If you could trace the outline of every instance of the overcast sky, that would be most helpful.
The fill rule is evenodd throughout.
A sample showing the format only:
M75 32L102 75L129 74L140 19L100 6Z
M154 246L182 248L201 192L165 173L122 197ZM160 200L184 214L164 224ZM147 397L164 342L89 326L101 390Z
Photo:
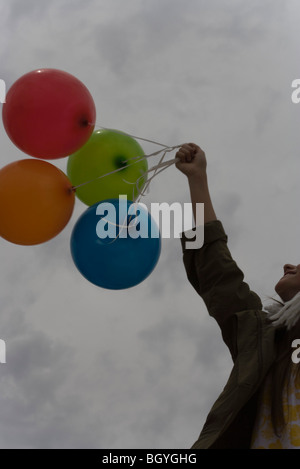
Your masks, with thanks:
M37 68L57 68L75 75L88 87L96 103L98 124L171 145L193 141L202 147L207 154L210 189L216 213L229 237L229 247L251 288L265 300L266 295L275 295L274 286L282 275L284 263L300 264L299 178L300 106L291 102L291 82L300 76L299 64L300 48L299 38L300 6L298 0L52 0L45 2L34 0L0 0L0 76L9 88L21 75ZM183 264L180 239L163 239L160 259L154 271L144 282L133 288L117 291L102 289L86 281L75 268L70 253L70 238L74 224L86 206L77 199L73 216L64 231L47 243L31 247L19 246L0 239L0 336L7 344L7 364L0 364L0 448L122 448L189 448L198 437L210 408L225 384L231 369L231 361L217 325L208 315L203 302L188 282ZM152 202L190 202L187 178L172 165L151 182L150 193L141 200L148 205ZM0 125L0 166L28 157L13 145ZM140 143L146 152L157 151L156 145ZM53 163L66 172L67 158ZM159 161L152 158L150 165Z

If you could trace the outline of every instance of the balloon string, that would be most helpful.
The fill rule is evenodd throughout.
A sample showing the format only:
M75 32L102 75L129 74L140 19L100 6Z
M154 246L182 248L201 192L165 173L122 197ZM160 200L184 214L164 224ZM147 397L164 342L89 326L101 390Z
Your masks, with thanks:
M96 126L101 129L106 130L124 135L137 139L146 141L164 147L164 150L160 150L147 155L141 155L133 157L129 160L124 160L123 163L130 163L126 165L129 167L135 164L141 162L144 158L148 158L159 155L160 153L164 152L161 162L166 153L174 150L181 147L182 145L171 146L171 147L151 140L139 137L134 136L130 134L113 129L106 128L101 126ZM75 186L72 186L72 191L76 191L76 189L102 178L108 176L124 169L124 167L122 167L105 174L84 182ZM176 161L171 159L171 162L166 162L167 166L174 163ZM138 179L140 179L145 176L148 172L152 170L151 168ZM145 189L148 189L149 185L148 182ZM153 168L159 168L160 166L158 165ZM130 182L124 180L125 182L130 183ZM89 125L95 125L90 123L89 123ZM150 179L152 180L154 176Z
M156 165L149 169L145 172L134 182L130 182L123 179L126 183L131 184L136 184L137 191L139 195L139 198L144 195L146 195L146 191L151 181L152 180L160 173L178 161L180 161L179 158L175 158L171 160L165 162L161 162L165 154L164 154L160 162ZM139 190L139 181L144 178L147 173L152 172L150 171L154 171L154 173L147 181L143 190ZM160 169L160 171L156 170Z
M157 155L163 152L163 154L158 164L149 169L145 172L134 182L126 181L124 178L123 181L129 184L135 184L138 194L136 198L134 196L134 187L133 190L133 195L132 199L135 206L137 206L141 197L144 196L146 191L148 194L150 182L160 173L181 159L175 158L171 160L163 162L163 160L167 153L181 147L183 145L169 146L165 145L149 139L139 137L113 129L111 129L89 123L95 127L117 133L122 135L126 135L132 138L145 141L151 143L164 147L164 150L160 150L147 155L142 155L134 157L129 160L124 160L124 163L129 163L127 167L131 166L142 161L146 158ZM80 187L109 175L113 174L124 169L124 167L122 167L93 179L72 187L73 192ZM119 236L123 228L128 228L133 215L131 215L126 225L116 224L106 220L109 223L122 229L118 234L109 244L116 241ZM154 171L154 174L147 180L143 189L139 189L139 182L144 179L149 172ZM135 223L130 226L136 226L136 221Z
M76 189L102 178L115 173L119 171L124 170L124 167L122 167L105 174L97 177L85 182L72 187L72 191L76 191ZM146 174L154 169L156 169L162 166L166 166L167 167L180 160L177 158L174 159L163 163L161 163L147 170L139 179L140 179ZM127 165L127 167L129 167L137 163L141 162L145 158L156 155L162 152L162 150L153 154L139 156L137 160ZM177 147L172 147L166 151L170 151L172 150L181 147L179 146L175 146ZM131 160L124 160L124 163L129 161ZM165 152L163 156L165 156ZM129 183L131 182L125 181ZM149 184L147 184L148 188ZM135 159L135 156L134 158L131 159ZM135 183L130 183L133 184Z
M105 174L92 179L83 183L79 184L75 186L72 186L72 190L74 191L78 188L102 178L117 172L123 170L124 168L122 167ZM128 167L141 161L143 159L140 157L138 157L142 159L136 161L126 166ZM124 163L128 161L127 159Z
M163 163L161 162L152 168L151 168L145 173L135 182L129 182L124 179L123 180L128 183L131 184L136 184L137 188L137 190L139 194L136 200L134 202L134 188L133 191L133 204L131 205L137 206L136 210L137 210L140 197L145 194L143 193L145 191L146 185L143 192L141 192L141 191L138 186L139 179L143 178L145 174L149 172L154 170L155 172L153 176L147 181L147 185L149 185L151 180L157 175L161 172L163 171L173 164L181 160L178 158L174 159ZM121 229L116 237L109 243L107 244L110 244L115 241L119 237L120 233L124 228L128 228L133 215L132 214L127 222L127 225L122 224L122 225L111 222L107 220L106 219L107 223L117 226ZM136 221L135 223L130 226L136 226ZM164 154L161 159L162 162L162 160L165 154ZM160 171L156 171L161 167Z
M90 123L88 124L94 127L112 132L118 133L124 135L137 139L145 141L151 143L161 146L166 147L164 148L169 148L169 146L148 139L135 136L131 135L131 134L113 129L108 128L100 126L97 124Z

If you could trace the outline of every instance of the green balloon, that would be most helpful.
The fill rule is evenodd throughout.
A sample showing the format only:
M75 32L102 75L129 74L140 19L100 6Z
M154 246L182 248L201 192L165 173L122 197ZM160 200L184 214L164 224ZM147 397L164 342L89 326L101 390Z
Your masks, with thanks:
M119 198L119 195L127 195L127 200L132 200L136 198L138 194L137 183L138 178L138 187L141 191L147 180L147 174L145 174L148 169L147 159L143 157L144 151L135 139L118 131L101 129L94 132L86 143L76 152L68 157L67 174L73 186L84 185L76 188L75 194L81 201L90 206L102 200L113 198ZM99 177L118 169L120 170L112 174L99 178Z

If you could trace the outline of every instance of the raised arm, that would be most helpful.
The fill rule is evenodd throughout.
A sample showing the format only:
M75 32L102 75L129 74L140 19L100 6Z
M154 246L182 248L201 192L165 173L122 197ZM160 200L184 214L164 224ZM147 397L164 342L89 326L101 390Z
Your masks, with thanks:
M193 209L194 218L196 221L196 203L204 203L204 223L218 219L217 218L212 203L209 191L207 176L207 165L206 156L203 150L197 144L190 143L182 146L176 154L180 161L176 163L176 167L188 177L188 180L192 205Z
M232 257L227 244L227 237L221 221L217 219L211 200L208 187L205 154L196 144L184 145L176 154L181 159L176 165L188 178L194 213L195 214L195 203L204 203L204 242L202 247L198 249L185 249L185 233L182 234L183 261L189 281L204 301L210 315L216 319L222 330L224 339L234 355L235 339L235 334L233 330L236 322L234 318L235 313L251 309L260 310L262 306L259 296L250 290L249 286L244 280L244 275Z

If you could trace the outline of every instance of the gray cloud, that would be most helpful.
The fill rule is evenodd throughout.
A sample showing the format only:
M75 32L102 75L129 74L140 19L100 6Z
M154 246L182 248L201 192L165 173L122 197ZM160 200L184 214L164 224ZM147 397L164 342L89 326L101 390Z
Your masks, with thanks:
M218 218L223 222L234 257L245 273L251 287L261 294L270 294L284 263L297 257L300 228L295 218L298 208L299 141L298 108L290 102L290 83L296 77L299 49L297 15L299 9L297 1L245 2L241 0L183 1L164 0L148 2L131 0L125 3L119 0L54 1L43 4L37 1L1 1L0 77L10 86L22 73L44 66L63 69L79 77L91 91L97 107L97 120L99 124L172 145L194 140L206 151L211 194ZM46 244L32 247L15 246L0 238L0 291L1 297L0 338L7 341L7 365L0 365L0 447L5 448L189 448L198 435L211 405L224 385L231 368L230 358L214 320L208 317L204 304L189 284L184 270L179 239L163 240L161 257L155 271L138 287L124 291L109 291L91 285L76 269L70 256L69 243L73 226L85 207L77 200L73 216L64 232ZM150 193L142 202L189 202L189 190L186 178L173 166L152 181ZM26 157L14 147L0 125L1 165ZM65 171L66 159L52 162ZM158 147L141 143L148 154Z

